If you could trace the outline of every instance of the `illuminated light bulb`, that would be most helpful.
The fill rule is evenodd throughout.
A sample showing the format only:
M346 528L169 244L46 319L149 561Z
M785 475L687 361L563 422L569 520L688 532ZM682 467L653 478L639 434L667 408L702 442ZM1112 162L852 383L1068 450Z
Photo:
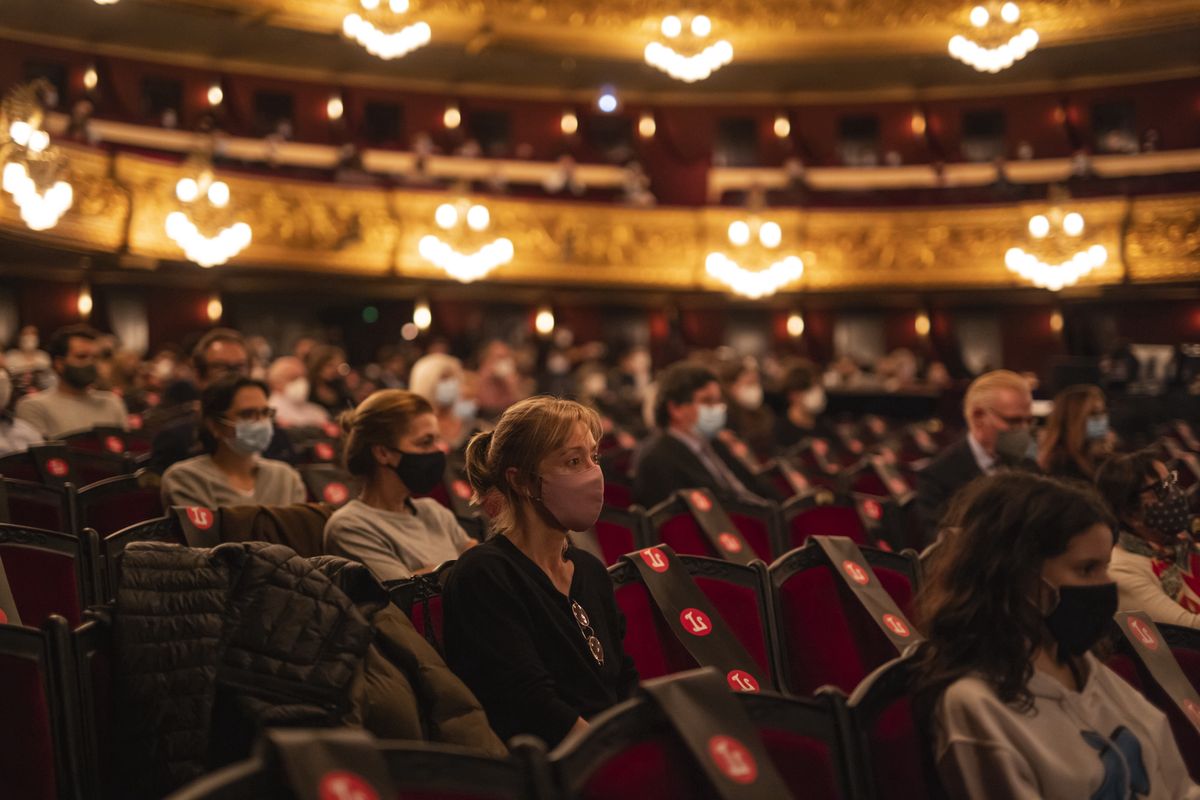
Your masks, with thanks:
M1049 317L1049 327L1052 332L1058 333L1062 331L1064 326L1064 319L1060 311L1053 311Z
M712 26L711 21L706 15L697 15L692 20L690 28L693 35L699 37L707 37L711 32Z
M393 13L398 14L406 13L409 9L409 4L408 0L390 0L389 7Z
M1028 225L1029 232L1034 238L1039 239L1043 238L1049 233L1050 225L1048 218L1043 215L1039 214L1030 218Z
M228 203L230 199L230 191L228 185L221 181L215 181L208 187L207 196L209 201L215 208L224 208Z
M35 129L29 123L22 120L16 120L10 125L9 132L9 136L13 142L22 147L28 146Z
M910 122L910 128L914 136L921 136L926 132L927 122L924 113L918 110L913 113Z
M432 315L430 307L426 301L418 301L414 307L413 316L413 322L420 331L428 330L432 323Z
M206 307L206 315L209 321L215 323L221 319L223 314L223 304L219 295L214 294L208 301Z
M443 116L443 123L446 128L452 130L458 128L461 123L462 119L460 110L456 104L449 104L445 110Z
M929 316L923 312L919 312L915 318L914 323L914 331L920 336L927 336L931 328L931 324Z
M28 136L28 149L34 153L39 153L45 150L49 146L50 140L49 134L42 130L35 130Z
M577 116L572 111L567 111L562 114L560 121L560 128L563 134L568 135L573 135L578 129L579 124Z
M782 239L782 231L777 222L769 221L761 225L759 231L759 239L761 244L765 247L771 249L778 247Z
M1013 24L1018 21L1020 17L1020 11L1015 2L1005 2L1001 9L1001 17L1005 23Z
M360 5L366 10L371 11L376 10L379 6L380 0L360 0Z
M653 114L647 112L642 114L639 119L638 126L639 135L643 138L652 138L656 132L656 123Z
M194 179L185 177L181 179L177 182L175 191L177 197L180 202L187 203L193 202L199 195L199 188L197 183Z
M982 6L975 6L970 13L970 21L973 26L979 28L986 26L990 18L989 12Z
M537 314L535 320L535 328L538 333L544 336L551 334L554 330L555 326L555 318L551 309L543 308Z
M749 225L744 220L737 220L729 224L727 233L729 241L736 246L745 246L749 242L751 234Z
M468 210L467 217L467 224L470 229L478 232L486 229L490 223L490 214L487 208L482 205L474 205Z
M326 107L327 115L330 120L335 121L341 119L344 113L344 104L340 95L334 94L328 99Z
M1063 230L1067 235L1074 237L1081 235L1084 229L1084 219L1078 212L1071 212L1064 216L1062 224Z
M438 207L435 213L435 221L438 226L444 230L448 230L456 225L458 221L458 211L454 206L448 203L444 203Z
M785 114L780 114L775 117L773 128L775 135L779 138L786 138L791 133L791 124L788 118Z
M94 66L88 66L85 70L82 77L84 88L89 91L94 90L98 84L98 73Z
M675 38L679 36L682 31L682 23L679 17L672 15L665 16L661 23L660 29L663 35L668 38Z
M16 162L9 162L5 164L0 182L0 186L5 191L15 195L20 187L28 180L28 174L23 164Z
M788 335L794 338L798 338L803 335L805 328L804 320L801 314L797 313L792 313L788 318L786 324Z
M85 318L88 317L93 309L93 298L89 287L84 285L80 290L77 300L77 309L80 315Z
M616 110L618 103L616 96L610 92L604 92L598 99L597 104L599 109L605 113L611 113Z
M363 25L364 21L358 14L352 13L346 16L343 20L343 30L344 34L352 38L356 38Z
M208 89L206 94L206 98L210 106L214 107L220 105L223 101L223 91L219 83L212 83Z

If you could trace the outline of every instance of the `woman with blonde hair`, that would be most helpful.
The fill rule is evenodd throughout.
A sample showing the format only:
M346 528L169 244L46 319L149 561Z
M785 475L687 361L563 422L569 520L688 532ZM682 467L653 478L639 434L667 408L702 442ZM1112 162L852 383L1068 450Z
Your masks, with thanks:
M497 535L463 556L450 573L444 591L444 632L447 662L480 699L494 728L505 739L521 733L535 734L553 747L572 731L586 728L588 718L629 696L638 681L632 661L623 651L624 620L615 603L611 582L602 562L569 544L568 532L587 530L595 524L603 504L603 478L596 450L601 428L597 413L573 401L536 396L507 408L492 432L476 434L467 448L467 475L477 500L493 517Z
M459 449L477 428L477 406L473 395L474 386L464 371L459 359L443 353L430 353L417 360L411 369L409 381L409 389L429 402L433 408L443 438L453 451Z
M1101 389L1095 385L1081 384L1063 389L1054 399L1054 407L1041 433L1038 450L1038 463L1044 473L1053 476L1091 482L1100 463L1112 453L1105 397Z
M443 477L446 460L434 411L425 399L407 390L391 389L374 392L355 409L342 414L341 423L345 433L344 456L346 468L365 483L359 496L331 515L324 530L325 551L362 562L383 582L430 571L474 546L475 542L462 530L452 512L433 499L412 497L429 492Z

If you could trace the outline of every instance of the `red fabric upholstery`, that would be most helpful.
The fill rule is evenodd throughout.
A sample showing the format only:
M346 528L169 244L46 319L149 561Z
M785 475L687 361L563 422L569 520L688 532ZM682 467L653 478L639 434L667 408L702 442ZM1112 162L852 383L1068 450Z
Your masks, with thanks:
M787 520L788 549L803 546L809 537L816 535L829 535L846 536L859 545L868 545L870 541L856 511L852 507L833 505L811 507L798 513Z
M730 519L758 557L769 564L777 554L772 553L772 548L769 525L766 520L733 511L729 513Z
M606 481L604 487L604 503L609 506L621 509L628 509L633 503L633 499L632 490L629 486L608 481Z
M610 566L618 561L622 555L629 553L636 549L636 544L633 530L627 526L609 520L599 519L594 528L598 544L604 557L605 566Z
M160 517L164 514L160 489L152 486L134 487L120 493L90 498L85 490L79 496L81 526L94 528L102 538L110 534L140 522Z
M0 459L0 476L4 477L41 483L41 475L33 458L25 451L8 455Z
M495 792L477 791L449 792L423 791L418 789L403 788L396 791L396 800L508 800L511 796L508 792L499 789Z
M3 711L0 727L0 792L4 798L27 800L58 800L55 776L55 752L44 666L33 660L0 652L0 707Z
M1119 676L1132 686L1140 691L1143 691L1141 679L1138 673L1137 665L1131 657L1120 653L1112 655L1105 663L1111 669Z
M787 786L799 790L802 786L803 792L796 791L797 796L818 799L840 797L839 793L833 754L826 743L799 735L791 731L764 728L759 730L764 745L774 765Z
M1179 708L1152 678L1142 682L1142 690L1146 697L1166 714L1170 723L1177 743L1194 780L1200 781L1200 735ZM1172 652L1184 673L1189 679L1193 686L1200 686L1200 652L1191 649L1173 648Z
M721 557L715 551L690 513L682 512L670 518L660 526L657 532L659 541L670 546L678 554L698 555L712 557Z
M0 555L23 626L39 628L51 614L61 614L73 628L81 623L82 601L79 588L76 559L68 554L10 543L0 544Z
M754 589L703 576L695 576L695 584L705 595L719 615L732 629L734 634L765 675L774 678L771 668L763 620L764 612L759 603L759 594Z
M908 698L902 698L883 712L868 732L868 741L872 760L871 767L879 800L926 800L933 795L926 784L924 766L926 758L925 745L914 721Z
M891 493L880 478L878 474L872 469L865 469L856 475L852 487L852 491L883 497L888 497Z
M438 644L439 652L444 641L443 608L441 595L437 595L425 601L418 600L414 602L410 613L410 617L418 633L428 638L425 621L426 617L426 604L428 604L428 614L432 629L433 638Z
M824 566L798 572L787 579L777 591L781 611L779 625L788 665L784 681L788 689L799 695L809 695L822 685L832 684L849 693L871 671L898 654L874 621L870 619L843 581ZM911 603L912 589L905 577L889 570L875 570L883 587L906 613Z
M677 639L657 609L645 585L638 581L632 581L615 589L615 598L618 606L626 618L626 629L623 645L626 653L633 659L640 679L644 680L696 668L696 664L686 649Z
M444 482L439 482L427 495L414 495L420 497L430 497L447 508L453 510Z
M49 530L67 532L69 524L61 499L55 499L55 495L47 494L42 497L16 497L10 493L8 502L9 510L9 520L12 524Z

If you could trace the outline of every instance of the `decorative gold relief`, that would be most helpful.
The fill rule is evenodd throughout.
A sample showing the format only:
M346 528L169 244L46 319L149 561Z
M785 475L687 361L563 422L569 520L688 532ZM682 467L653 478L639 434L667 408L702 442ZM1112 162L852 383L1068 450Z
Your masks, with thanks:
M1129 277L1135 281L1200 280L1200 197L1185 196L1164 198L1139 198L1134 201L1125 243L1129 261Z

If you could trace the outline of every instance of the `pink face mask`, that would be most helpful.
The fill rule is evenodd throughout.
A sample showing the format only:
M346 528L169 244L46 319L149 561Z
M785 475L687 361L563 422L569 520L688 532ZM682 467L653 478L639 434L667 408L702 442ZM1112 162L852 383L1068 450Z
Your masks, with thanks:
M593 464L591 468L581 472L564 475L552 475L540 476L541 494L540 501L548 513L566 530L580 532L589 530L598 520L604 501L604 477L599 465Z

